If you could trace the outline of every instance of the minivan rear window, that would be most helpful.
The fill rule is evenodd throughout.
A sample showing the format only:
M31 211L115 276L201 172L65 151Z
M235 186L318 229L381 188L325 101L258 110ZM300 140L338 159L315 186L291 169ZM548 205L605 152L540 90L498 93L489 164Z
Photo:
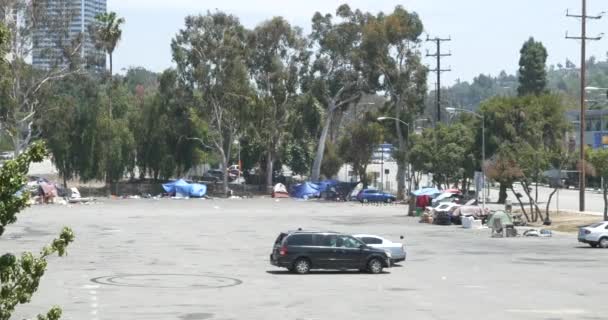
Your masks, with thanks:
M280 245L285 237L286 235L285 233L281 233L277 238L275 241L275 245Z
M308 246L312 246L313 244L313 239L312 234L294 234L296 235L292 235L287 238L287 245Z

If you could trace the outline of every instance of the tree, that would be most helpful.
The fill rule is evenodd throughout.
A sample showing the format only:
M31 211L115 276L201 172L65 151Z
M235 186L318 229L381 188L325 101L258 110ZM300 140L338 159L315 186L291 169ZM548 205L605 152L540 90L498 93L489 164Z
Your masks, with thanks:
M114 87L113 80L113 54L116 47L122 36L122 31L121 27L125 22L124 18L119 18L115 12L109 12L96 15L94 22L89 25L89 33L97 48L102 50L108 54L109 58L109 75L110 85L108 86L109 94L108 106L109 112L109 119L113 118L113 92ZM112 165L107 164L107 168ZM109 184L110 180L105 182Z
M195 98L195 106L193 116L207 123L210 143L204 145L211 145L220 155L222 172L226 172L231 155L233 142L243 128L247 114L246 109L251 102L251 90L246 66L247 48L247 32L236 17L222 12L208 13L204 16L187 16L185 29L181 30L172 42L173 57L177 65L177 70L180 82L187 85ZM223 186L224 192L228 192L228 175L224 174Z
M312 20L312 32L310 36L313 45L317 50L312 68L305 82L304 88L311 91L317 100L326 107L321 134L318 139L317 148L313 165L311 178L314 182L319 179L329 132L335 113L339 110L344 109L361 98L362 93L374 91L364 70L364 62L361 55L361 43L363 27L366 21L371 15L365 14L358 10L354 11L347 5L341 5L336 12L337 23L331 14L323 15L317 11Z
M412 148L409 155L409 160L411 163L414 171L433 174L433 178L436 185L445 187L447 189L451 188L452 184L456 183L464 177L468 162L472 161L472 152L475 139L474 136L475 132L469 127L459 123L449 126L440 125L433 129L428 129L424 130L421 136L414 136L412 143Z
M383 129L381 125L376 122L374 118L370 116L367 121L356 123L346 129L347 133L342 138L339 145L339 155L345 162L351 165L359 177L365 189L369 184L367 173L368 164L371 163L372 157L374 150L379 144L383 142Z
M546 49L542 43L535 41L532 37L526 42L525 42L520 52L519 71L519 79L518 96L524 96L530 94L539 95L546 92L547 80L546 62L548 55Z
M309 52L306 48L307 44L300 28L293 28L287 21L280 17L276 17L257 26L249 35L249 69L255 84L257 98L252 111L252 130L259 141L265 146L266 158L266 185L269 190L273 184L273 164L276 159L278 150L284 142L290 122L290 117L294 116L295 103L300 90L300 77L308 69Z
M604 214L604 221L608 221L608 183L605 182L608 180L608 149L597 149L590 152L589 156L591 165L595 168L596 176L601 177L605 181L603 184Z
M89 32L98 49L105 51L109 57L109 74L110 80L113 76L113 54L119 41L122 39L122 31L121 27L125 22L124 18L120 17L114 12L98 14L95 18L95 22L89 25Z
M406 143L409 133L409 128L414 128L416 116L424 111L424 100L426 96L428 70L422 63L419 48L420 36L423 30L423 25L417 14L408 12L401 6L397 6L391 14L387 16L381 14L367 23L363 32L362 52L366 60L373 61L371 74L377 73L382 75L380 84L389 101L384 111L393 117L410 124L410 127L406 126L399 121L395 121L393 125L398 145L397 157L398 161L398 193L400 198L405 197L405 180L407 153L410 147Z
M341 159L336 146L332 143L328 141L325 150L324 159L321 168L321 172L323 176L327 179L331 179L335 177L338 173L344 162L343 159Z
M486 151L489 158L496 157L495 161L507 170L494 170L499 173L493 177L502 184L499 201L505 203L507 188L513 190L512 183L516 181L520 182L526 194L530 200L530 209L532 213L532 221L543 217L537 202L537 196L532 196L529 190L534 181L539 181L543 172L551 168L553 155L560 152L569 124L563 115L567 108L562 97L558 95L529 95L522 97L499 97L489 100L482 105L482 111L486 120L486 128L488 133ZM512 174L515 169L516 174ZM501 176L502 171L505 175ZM513 170L507 167L511 166Z
M47 267L47 258L56 253L60 256L65 255L67 246L74 240L74 233L68 228L64 228L59 237L41 251L40 255L36 256L28 252L22 254L19 258L9 252L0 257L0 320L9 320L17 305L30 302L33 295L37 290ZM15 160L7 161L0 170L0 200L3 204L0 210L0 237L8 224L16 223L18 213L27 207L29 194L20 192L27 181L27 174L30 163L42 161L46 154L43 144L33 144L29 150L19 155ZM58 320L61 316L61 309L55 306L44 315L40 315L36 318L43 320Z
M80 72L80 66L69 62L78 58L80 51L82 35L69 33L69 25L75 13L70 0L59 0L52 3L41 1L15 0L0 0L0 19L6 26L11 40L4 44L8 51L5 74L2 79L0 94L0 128L4 134L10 138L16 155L20 153L30 145L39 135L35 125L35 118L46 110L45 99L45 92L51 83L72 74ZM39 52L40 56L49 59L53 63L46 69L35 69L26 61L31 57L34 46L39 40L39 32L51 33L57 50L43 50Z

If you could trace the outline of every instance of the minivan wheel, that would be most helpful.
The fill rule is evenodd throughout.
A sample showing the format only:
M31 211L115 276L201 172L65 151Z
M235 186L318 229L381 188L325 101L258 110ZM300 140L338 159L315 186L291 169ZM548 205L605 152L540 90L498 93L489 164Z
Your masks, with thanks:
M604 237L605 238L600 239L599 244L600 247L603 248L608 248L608 238Z
M388 204L391 204L393 200L391 198L387 198L385 202Z
M368 199L364 198L363 200L362 198L362 203L367 203L370 201Z
M368 269L370 273L374 274L378 274L382 272L383 268L382 262L378 259L376 258L372 258L368 263Z
M306 259L298 259L294 264L293 271L299 274L305 274L310 272L311 265L309 261Z

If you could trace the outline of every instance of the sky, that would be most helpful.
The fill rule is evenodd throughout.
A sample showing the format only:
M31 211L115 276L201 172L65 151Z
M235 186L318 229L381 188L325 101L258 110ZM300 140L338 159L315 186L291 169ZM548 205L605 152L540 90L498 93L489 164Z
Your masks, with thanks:
M333 13L340 4L347 3L353 8L371 12L391 12L396 5L402 5L409 11L417 12L422 20L426 31L431 37L438 36L444 38L451 37L452 41L443 44L443 51L451 52L453 56L442 59L442 66L453 70L442 75L442 85L450 85L459 80L470 81L479 74L497 75L502 69L509 73L515 73L518 67L519 51L523 43L531 36L545 45L549 53L548 64L564 63L567 58L578 64L580 63L580 41L565 39L566 31L571 36L579 36L581 31L580 19L566 18L566 9L572 14L579 14L581 10L581 0L404 0L400 1L382 0L356 0L346 1L324 0L156 0L108 0L108 10L116 12L127 20L123 32L123 38L115 52L114 61L116 71L139 66L158 72L173 66L170 47L171 40L184 25L184 18L189 15L204 14L208 11L220 10L237 16L246 27L253 28L259 23L275 16L283 16L293 25L301 26L306 33L310 32L310 20L315 12ZM605 61L608 51L608 16L598 21L589 21L588 36L596 36L604 31L607 35L602 41L589 41L588 54ZM608 0L588 0L588 14L597 14L608 9ZM422 51L435 52L434 44L425 42ZM431 58L425 58L424 62L434 69L435 61ZM430 77L429 83L434 83L434 76Z

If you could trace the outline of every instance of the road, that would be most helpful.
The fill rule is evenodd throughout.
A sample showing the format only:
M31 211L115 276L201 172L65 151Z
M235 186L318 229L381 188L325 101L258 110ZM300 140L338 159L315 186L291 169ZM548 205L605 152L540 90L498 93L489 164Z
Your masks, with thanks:
M355 203L302 202L290 200L252 199L248 200L107 200L103 203L87 206L36 206L22 213L17 224L11 226L0 241L0 252L30 250L37 251L67 224L75 230L77 238L67 257L50 259L48 271L31 304L20 306L13 319L31 318L55 305L63 306L65 320L125 320L274 319L466 319L482 317L491 319L608 319L608 281L605 277L608 251L580 246L573 235L557 235L552 238L490 239L488 230L470 230L419 224L415 219L406 217L404 206L365 206ZM381 275L362 274L353 272L317 272L306 276L293 275L271 266L267 259L278 232L298 227L313 227L352 233L373 233L396 240L404 234L409 260Z
M560 189L558 193L555 194L551 202L551 210L555 211L559 210L574 211L579 211L579 191L574 189ZM602 193L598 190L587 190L585 199L586 201L586 212L599 215L603 213L604 207L604 202ZM539 201L542 205L541 208L544 209L548 200L549 196L553 189L539 185ZM491 190L490 197L491 201L497 201L499 192L497 188L496 189L492 188ZM519 206L517 200L510 190L508 193L508 197L512 202L515 207ZM521 192L524 196L523 201L527 203L527 198L523 192ZM523 190L518 184L515 190Z

